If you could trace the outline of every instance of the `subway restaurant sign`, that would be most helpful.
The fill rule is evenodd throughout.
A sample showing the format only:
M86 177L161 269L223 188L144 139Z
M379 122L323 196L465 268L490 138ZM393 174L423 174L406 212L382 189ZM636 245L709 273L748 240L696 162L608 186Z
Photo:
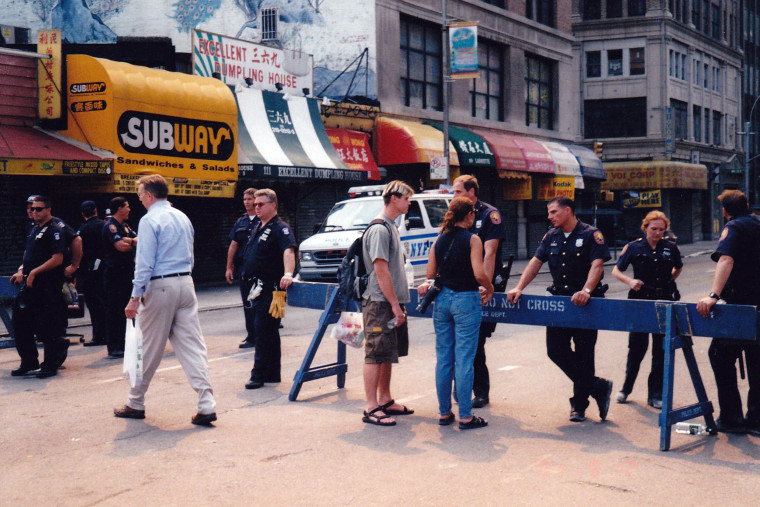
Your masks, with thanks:
M68 130L63 133L73 138L113 152L116 156L113 170L116 175L162 174L166 179L233 182L237 180L237 105L230 89L218 80L153 69L81 55L68 55L67 60ZM196 193L175 192L179 195L201 195ZM118 187L118 177L113 182Z

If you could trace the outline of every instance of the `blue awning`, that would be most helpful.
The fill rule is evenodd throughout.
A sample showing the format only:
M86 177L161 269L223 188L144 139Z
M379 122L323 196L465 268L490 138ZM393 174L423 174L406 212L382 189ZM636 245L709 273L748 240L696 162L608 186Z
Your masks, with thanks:
M593 151L585 147L577 145L567 145L568 149L575 155L578 160L581 167L581 172L584 177L603 180L606 180L606 173L601 161Z

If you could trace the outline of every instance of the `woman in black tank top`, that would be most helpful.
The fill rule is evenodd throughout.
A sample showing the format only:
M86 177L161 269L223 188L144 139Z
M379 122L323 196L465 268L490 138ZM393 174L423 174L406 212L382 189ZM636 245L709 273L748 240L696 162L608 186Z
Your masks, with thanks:
M468 231L474 221L474 207L472 202L463 196L453 199L444 218L440 234L431 248L428 261L427 276L429 280L437 277L436 284L442 288L435 301L434 324L436 335L436 385L440 412L439 424L446 425L453 423L452 402L452 382L456 377L456 387L459 399L459 426L462 430L487 426L485 419L472 415L471 394L473 382L473 362L478 340L478 331L481 320L481 306L491 299L494 289L483 268L483 247L480 238ZM431 285L428 281L418 288L419 295L423 297Z

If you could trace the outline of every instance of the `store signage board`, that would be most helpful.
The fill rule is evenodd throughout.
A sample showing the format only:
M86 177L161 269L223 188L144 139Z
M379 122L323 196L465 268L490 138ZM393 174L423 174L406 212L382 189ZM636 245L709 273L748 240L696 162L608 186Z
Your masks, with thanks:
M51 55L51 58L40 60L37 71L38 79L38 114L40 119L57 119L61 117L61 85L62 68L61 63L62 39L60 28L51 30L39 30L37 36L37 53Z

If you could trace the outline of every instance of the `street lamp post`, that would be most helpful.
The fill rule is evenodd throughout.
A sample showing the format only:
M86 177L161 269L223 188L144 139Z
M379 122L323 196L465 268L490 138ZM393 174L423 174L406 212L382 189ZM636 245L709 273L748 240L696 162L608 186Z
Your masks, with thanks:
M760 98L760 94L754 101L745 125L744 133L745 155L744 180L745 191L749 202L750 198L750 181L749 172L750 152L750 135L755 132L751 132L752 119L755 106ZM755 203L757 204L757 199L755 199Z

